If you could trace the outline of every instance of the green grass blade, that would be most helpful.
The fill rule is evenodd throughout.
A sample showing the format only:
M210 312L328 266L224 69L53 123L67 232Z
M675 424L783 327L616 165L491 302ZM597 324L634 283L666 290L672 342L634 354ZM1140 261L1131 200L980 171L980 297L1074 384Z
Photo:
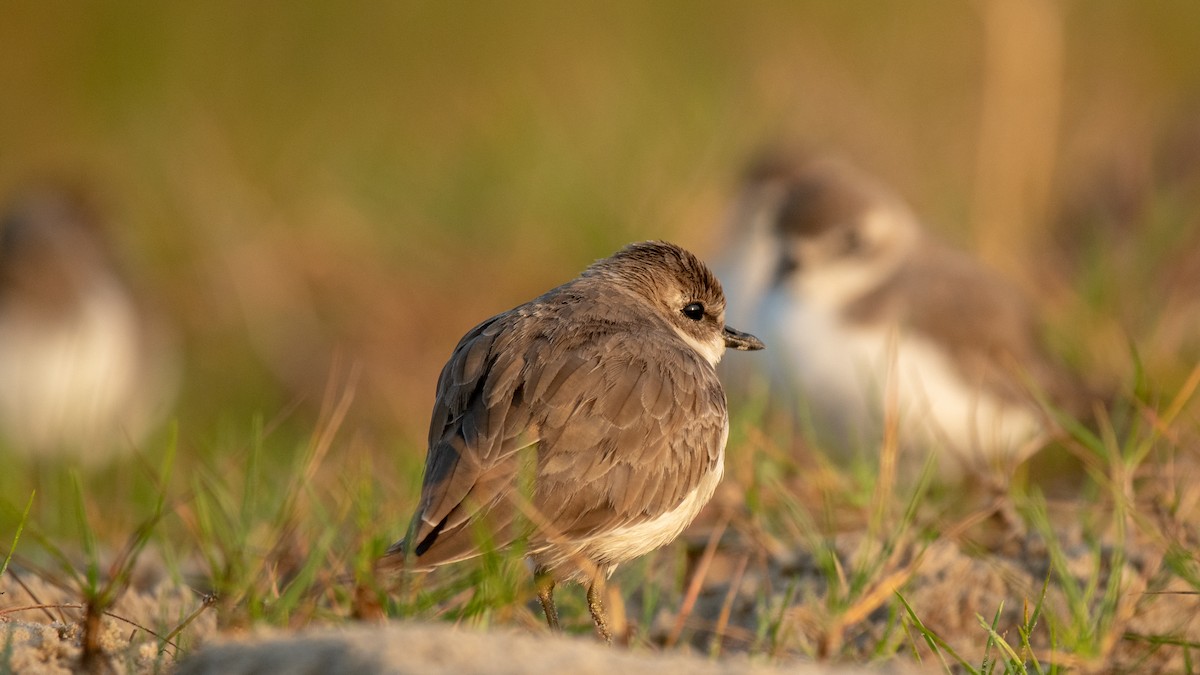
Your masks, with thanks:
M16 550L22 533L33 505L36 491L32 491L26 506L18 523L10 549L3 562L0 566L0 577L6 572L9 565Z
M895 595L903 605L909 617L916 626L930 648L940 660L947 673L953 672L946 660L944 654L948 654L952 658L971 675L981 675L980 671L975 668L959 654L937 634L924 625L912 607L898 590Z

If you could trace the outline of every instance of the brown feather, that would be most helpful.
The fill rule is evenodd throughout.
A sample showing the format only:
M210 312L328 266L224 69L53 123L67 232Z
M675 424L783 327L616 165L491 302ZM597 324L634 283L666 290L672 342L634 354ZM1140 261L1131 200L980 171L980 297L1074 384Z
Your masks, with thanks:
M680 337L681 331L696 340L720 340L724 303L719 284L698 259L671 244L651 243L632 246L588 268L580 277L532 301L481 323L461 340L440 375L430 429L430 446L420 504L407 540L392 547L383 565L398 566L407 555L416 569L451 562L478 553L479 530L485 531L493 545L504 546L519 537L529 537L531 550L556 551L563 545L671 514L710 475L720 471L727 415L724 394L711 363ZM516 494L521 448L537 450L532 495ZM527 498L553 531L515 526L525 521L515 504ZM690 302L702 302L707 310L702 322L686 318L679 311ZM593 562L611 567L621 560L623 553L598 551ZM545 554L539 560L551 560L562 552Z

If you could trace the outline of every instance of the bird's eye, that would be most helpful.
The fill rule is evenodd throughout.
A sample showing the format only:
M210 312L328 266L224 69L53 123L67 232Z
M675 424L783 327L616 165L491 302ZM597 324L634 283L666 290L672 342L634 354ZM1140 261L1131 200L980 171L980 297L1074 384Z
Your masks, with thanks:
M848 229L843 232L841 238L841 248L843 253L848 254L853 254L859 252L863 247L863 241L859 232L855 229Z
M780 258L776 273L778 279L784 279L795 273L799 269L800 264L796 257L789 255L785 255Z
M698 302L693 302L682 308L682 313L688 318L694 321L700 321L704 315L704 306Z

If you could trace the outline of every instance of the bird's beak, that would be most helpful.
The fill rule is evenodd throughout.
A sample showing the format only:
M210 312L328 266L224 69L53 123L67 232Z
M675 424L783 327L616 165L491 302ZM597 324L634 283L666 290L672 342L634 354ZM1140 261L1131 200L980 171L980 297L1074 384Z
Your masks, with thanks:
M761 340L750 334L739 331L726 325L723 333L726 347L742 351L751 351L764 349L765 345Z

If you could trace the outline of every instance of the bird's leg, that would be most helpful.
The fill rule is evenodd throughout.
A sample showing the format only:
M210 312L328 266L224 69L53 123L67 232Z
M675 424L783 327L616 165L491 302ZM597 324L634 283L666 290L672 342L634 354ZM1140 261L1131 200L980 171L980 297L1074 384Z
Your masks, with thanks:
M535 582L537 586L537 590L538 598L542 606L549 628L553 631L557 632L561 631L558 614L556 608L553 598L553 592L555 585L555 581L551 575L545 573L535 574Z
M590 612L597 632L607 645L612 645L612 636L607 624L602 601L602 597L605 585L603 576L597 574L592 580L587 589L587 600Z

